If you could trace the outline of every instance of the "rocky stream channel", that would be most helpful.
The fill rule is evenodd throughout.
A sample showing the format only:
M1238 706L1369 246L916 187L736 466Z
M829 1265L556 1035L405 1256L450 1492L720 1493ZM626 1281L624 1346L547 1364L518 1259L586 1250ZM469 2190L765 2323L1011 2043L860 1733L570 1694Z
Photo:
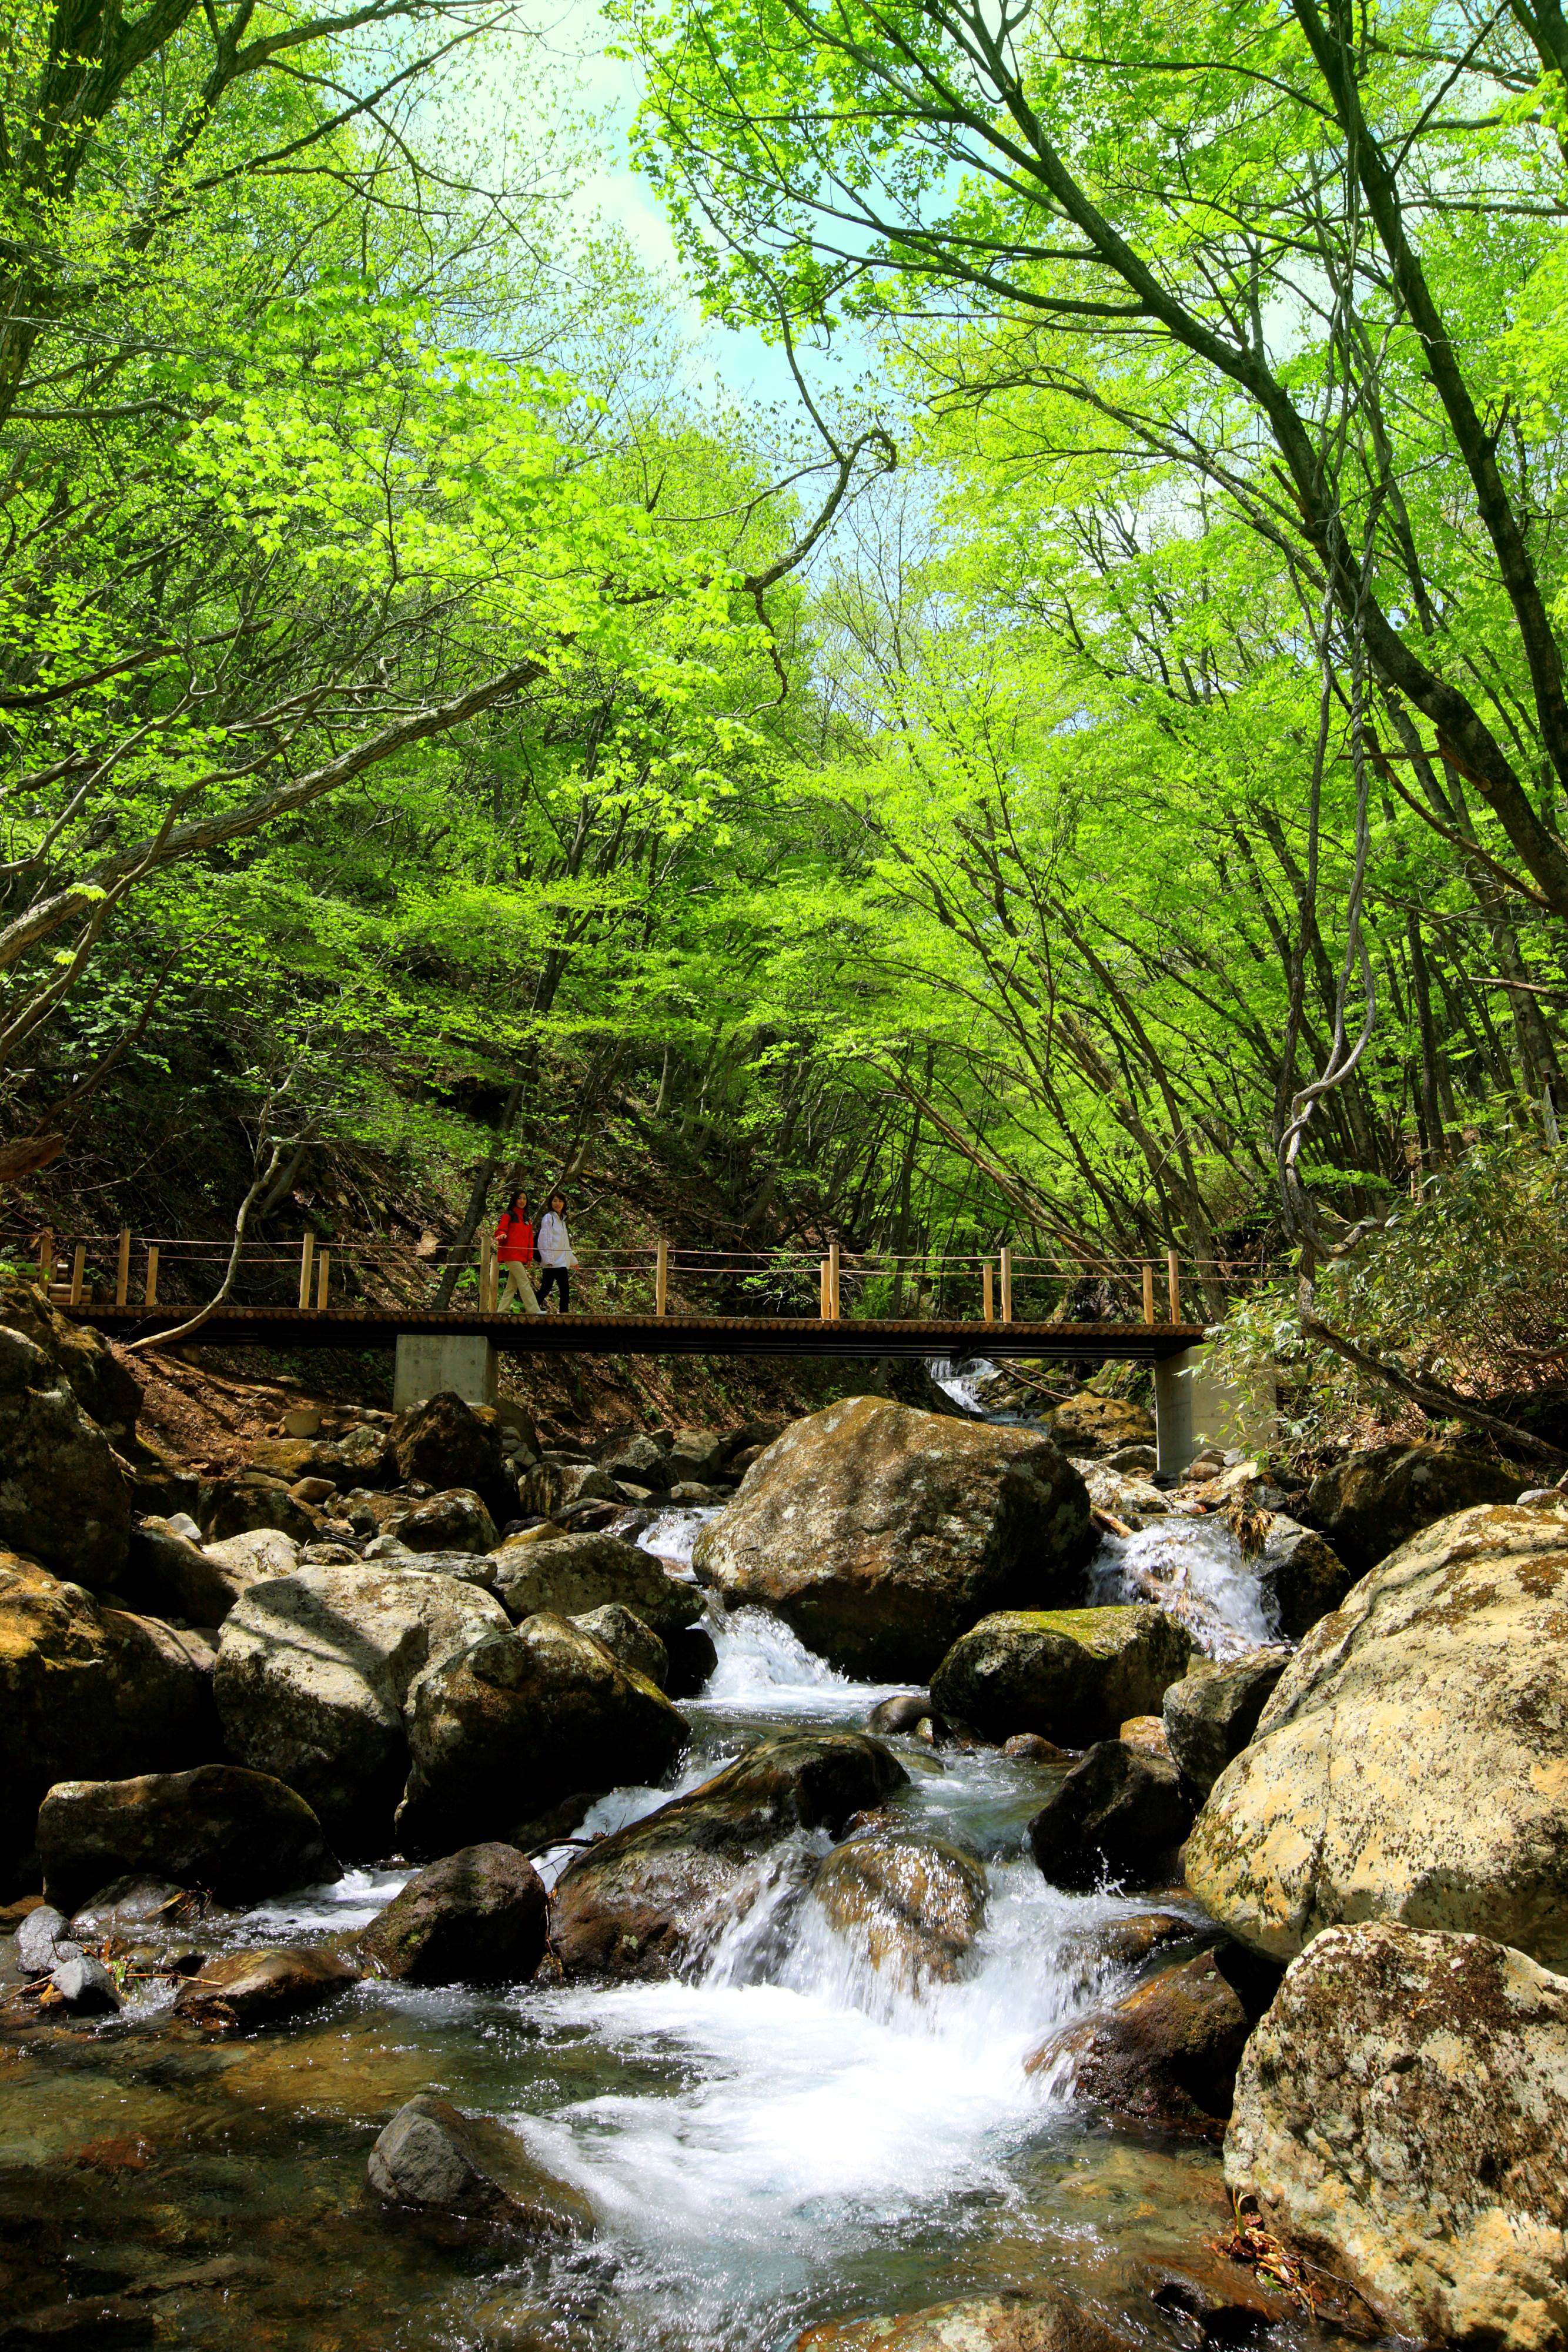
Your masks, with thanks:
M1089 1400L1050 1434L858 1398L776 1433L628 1438L573 1461L448 1399L415 1416L272 1446L248 1476L201 1486L139 1445L110 1375L32 1297L9 1298L11 1485L0 1491L0 1723L13 1881L43 1872L0 1937L0 2345L149 2343L504 2352L1114 2352L1114 2347L1463 2340L1548 2352L1568 2342L1567 1678L1568 1510L1506 1471L1412 1448L1306 1496L1216 1458L1179 1489L1155 1484L1145 1434ZM117 1516L95 1443L130 1486Z

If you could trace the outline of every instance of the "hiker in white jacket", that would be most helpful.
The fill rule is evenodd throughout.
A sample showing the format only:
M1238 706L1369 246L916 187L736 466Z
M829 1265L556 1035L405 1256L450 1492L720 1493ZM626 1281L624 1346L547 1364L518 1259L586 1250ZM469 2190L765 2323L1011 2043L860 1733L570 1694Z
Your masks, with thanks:
M536 1239L538 1258L545 1269L538 1286L538 1297L541 1307L545 1306L552 1288L559 1288L560 1311L570 1312L570 1270L579 1263L572 1250L566 1221L566 1198L558 1192L551 1196L549 1209L539 1223Z

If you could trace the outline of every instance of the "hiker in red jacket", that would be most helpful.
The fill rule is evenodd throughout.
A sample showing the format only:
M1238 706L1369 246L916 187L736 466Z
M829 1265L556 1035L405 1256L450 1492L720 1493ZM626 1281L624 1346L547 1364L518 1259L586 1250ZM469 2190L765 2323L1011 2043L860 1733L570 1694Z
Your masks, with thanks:
M503 1308L513 1299L534 1316L542 1312L528 1271L535 1255L535 1239L526 1191L517 1191L503 1213L496 1232L497 1257L507 1275L497 1303Z

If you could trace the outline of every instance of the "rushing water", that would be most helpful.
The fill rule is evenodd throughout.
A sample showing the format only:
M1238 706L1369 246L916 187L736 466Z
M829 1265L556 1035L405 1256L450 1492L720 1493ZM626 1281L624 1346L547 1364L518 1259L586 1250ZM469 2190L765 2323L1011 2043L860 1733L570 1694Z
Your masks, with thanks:
M810 1900L774 1916L766 1891L693 1982L471 1992L365 1985L295 2025L217 2044L167 2019L165 1995L101 2028L23 2041L0 2066L0 2249L18 2309L71 2292L151 2296L163 2341L193 2345L460 2352L775 2352L809 2321L1043 2283L1067 2285L1167 2346L1147 2289L1162 2261L1196 2262L1227 2214L1214 2151L1112 2126L1024 2062L1046 2038L1133 1981L1099 1949L1104 1926L1151 1901L1053 1891L1029 1858L1024 1831L1055 1776L988 1749L933 1753L911 1740L894 1742L911 1777L900 1811L986 1861L989 1916L967 1977L913 1994L886 1980ZM427 2087L530 2130L600 2212L599 2238L564 2255L511 2257L441 2240L382 2213L363 2184L370 2142L402 2101ZM759 1612L718 1621L718 1671L690 1713L695 1745L677 1785L691 1786L767 1730L857 1726L888 1688L849 1681ZM364 1923L406 1874L363 1869L233 1921L232 1941L301 1940ZM1243 1597L1199 1523L1157 1532L1188 1554L1189 1585L1252 1639ZM612 1828L667 1800L667 1790L621 1790L592 1809L584 1829ZM1105 1548L1101 1586L1114 1598L1134 1547Z

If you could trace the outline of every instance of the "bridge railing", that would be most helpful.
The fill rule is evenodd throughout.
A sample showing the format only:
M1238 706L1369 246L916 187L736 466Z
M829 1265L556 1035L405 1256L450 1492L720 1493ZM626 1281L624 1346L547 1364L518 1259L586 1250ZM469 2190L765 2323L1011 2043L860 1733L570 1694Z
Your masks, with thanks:
M1255 1263L1196 1258L1168 1249L1161 1257L1040 1255L1002 1246L989 1252L852 1252L833 1242L822 1249L755 1251L678 1248L662 1240L643 1249L582 1250L572 1274L575 1311L656 1317L690 1315L991 1323L1082 1320L1201 1323L1212 1318L1215 1301L1260 1279ZM449 1276L448 1305L455 1311L496 1312L506 1270L486 1234L455 1264L439 1243L307 1237L297 1244L257 1242L242 1249L228 1302L237 1307L285 1307L313 1314L345 1307L430 1311ZM32 1243L40 1276L59 1304L193 1308L214 1297L229 1265L231 1240L138 1234L122 1228L110 1234L39 1234Z

